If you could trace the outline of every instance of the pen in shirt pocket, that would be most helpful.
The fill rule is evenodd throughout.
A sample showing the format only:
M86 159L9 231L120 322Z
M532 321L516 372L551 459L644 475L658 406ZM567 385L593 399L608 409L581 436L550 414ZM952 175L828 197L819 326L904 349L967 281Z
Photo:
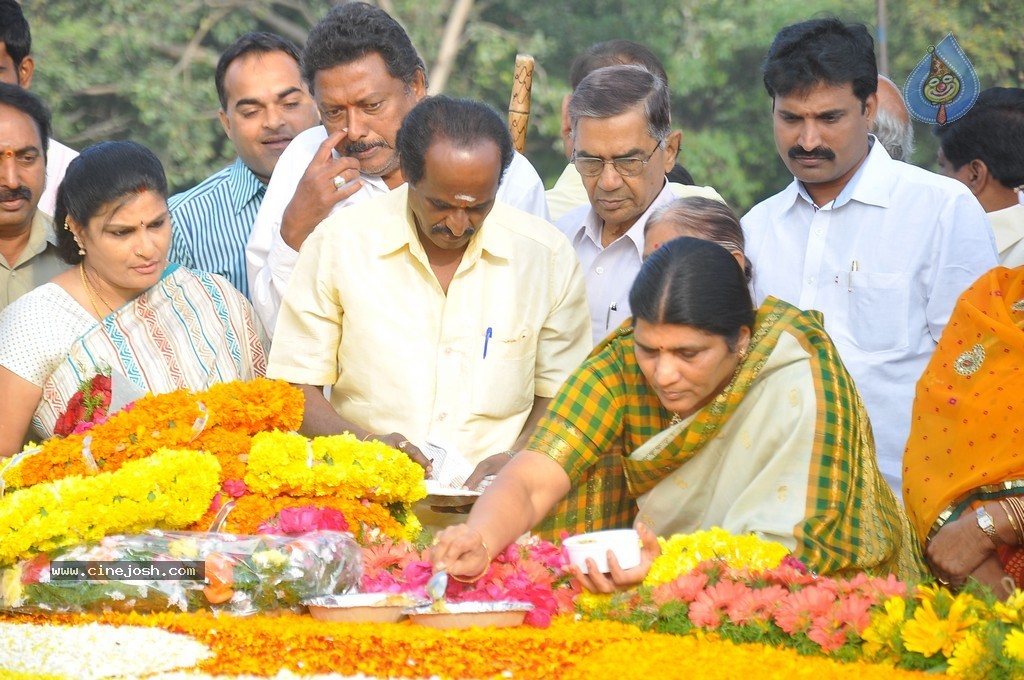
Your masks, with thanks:
M487 327L484 337L483 354L483 359L486 359L488 350L489 341L493 335L493 331L492 327Z
M857 260L853 260L851 264L850 272L848 276L848 292L852 293L853 288L852 283L853 274L858 271L859 268Z
M610 327L610 319L612 312L617 311L617 302L611 302L608 311L606 315L606 332Z

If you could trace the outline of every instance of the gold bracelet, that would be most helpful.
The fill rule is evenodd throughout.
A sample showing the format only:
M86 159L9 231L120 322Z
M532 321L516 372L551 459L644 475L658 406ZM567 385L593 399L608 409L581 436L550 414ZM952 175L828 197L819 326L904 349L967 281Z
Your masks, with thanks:
M374 436L374 434L372 433L368 433L368 434L364 436L361 440L361 441L366 442L369 438Z
M1018 545L1022 544L1021 533L1013 513L1011 510L1010 505L1006 500L998 500L999 505L1003 510L1017 540Z
M489 571L491 560L488 547L485 541L481 538L481 543L484 550L487 561L483 570L480 574L472 578L466 579L460 577L454 574L450 574L452 578L459 582L466 584L474 584L484 577Z
M1015 531L1018 541L1018 546L1024 546L1024 504L1018 496L1008 496L1006 500L1016 521Z

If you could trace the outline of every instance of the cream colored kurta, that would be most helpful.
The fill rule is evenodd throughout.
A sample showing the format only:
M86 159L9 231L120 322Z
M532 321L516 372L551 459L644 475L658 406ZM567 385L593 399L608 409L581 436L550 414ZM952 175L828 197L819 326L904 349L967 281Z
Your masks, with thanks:
M818 407L807 353L792 335L783 333L754 385L713 441L638 500L638 518L659 535L683 534L718 526L738 535L753 532L764 538L781 543L791 550L796 550L795 528L805 522L812 450ZM645 459L661 438L673 436L688 425L692 417L660 434L631 455L636 459Z
M1018 204L1010 207L992 212L987 214L992 227L1001 265L1010 268L1024 265L1024 205Z
M345 209L325 219L304 244L283 301L271 351L268 375L299 384L332 385L331 403L342 417L375 433L399 432L414 442L437 441L460 451L472 464L513 446L531 410L535 396L551 398L590 350L589 316L583 279L573 249L565 237L546 221L498 202L471 241L445 296L432 271L407 208L406 185L385 195Z

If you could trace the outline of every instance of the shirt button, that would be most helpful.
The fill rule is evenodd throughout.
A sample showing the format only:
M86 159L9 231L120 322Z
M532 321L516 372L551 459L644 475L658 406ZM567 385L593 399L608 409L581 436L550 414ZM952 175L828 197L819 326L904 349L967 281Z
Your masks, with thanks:
M447 414L446 412L442 412L438 414L437 419L439 421L444 421L446 418Z
M816 229L815 232L817 235L821 235L823 232L822 227L821 229L820 227Z
M451 354L453 350L451 347L445 347L444 352L447 355Z
M815 279L814 277L810 277L807 279L807 283L809 284L813 284L815 283Z
M595 268L595 273L598 275L603 275L604 271L604 267L599 266Z

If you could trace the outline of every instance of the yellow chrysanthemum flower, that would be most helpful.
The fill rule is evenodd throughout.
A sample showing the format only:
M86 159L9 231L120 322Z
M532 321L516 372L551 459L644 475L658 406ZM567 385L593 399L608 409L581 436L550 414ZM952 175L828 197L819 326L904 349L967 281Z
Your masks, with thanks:
M941 652L945 658L949 658L956 643L962 640L968 628L979 621L970 609L972 598L957 598L951 604L948 617L944 619L937 615L932 601L925 599L914 613L913 619L905 624L903 635L904 646L908 651L917 652L929 657Z
M1014 592L1005 602L996 602L992 610L995 617L1002 622L1012 624L1021 623L1024 619L1024 592L1016 588Z
M986 677L987 664L985 663L987 654L986 646L975 632L969 632L954 646L952 655L948 661L948 674L953 675L963 680L972 680L976 678L980 679Z
M898 661L901 644L901 632L905 620L906 602L902 597L892 596L884 604L883 610L877 611L872 615L870 624L861 635L864 642L864 653L869 659Z
M1024 630L1016 629L1008 633L1003 642L1003 651L1006 656L1019 661L1024 661Z

